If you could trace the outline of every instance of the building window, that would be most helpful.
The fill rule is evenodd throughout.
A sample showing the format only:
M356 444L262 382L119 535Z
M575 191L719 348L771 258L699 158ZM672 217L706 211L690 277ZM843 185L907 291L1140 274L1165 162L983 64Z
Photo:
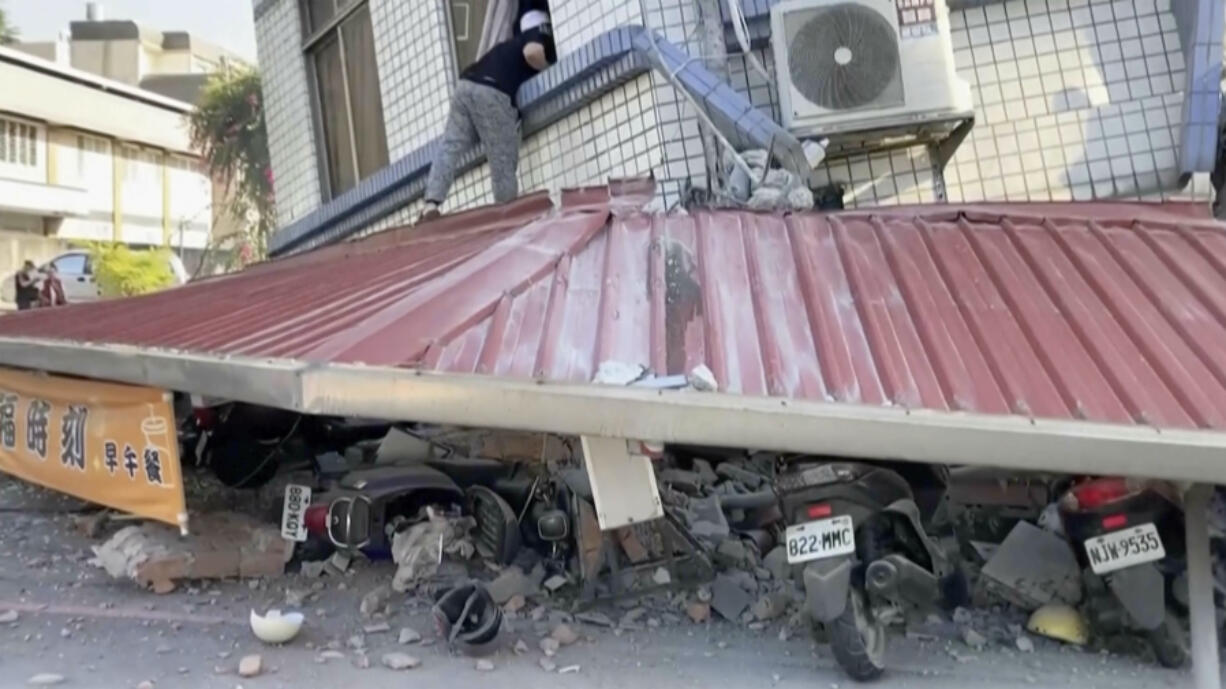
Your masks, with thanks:
M309 68L313 73L316 121L321 135L321 163L325 173L324 199L334 198L389 163L369 6L366 0L301 0L306 39L304 48Z
M491 0L449 0L451 15L451 27L454 43L457 68L461 72L477 60L480 55L481 41Z
M26 167L38 167L38 131L37 126L16 121L0 118L0 163L4 163Z
M495 45L512 37L515 24L523 13L549 13L548 0L446 0L450 13L450 23L456 66L461 73Z

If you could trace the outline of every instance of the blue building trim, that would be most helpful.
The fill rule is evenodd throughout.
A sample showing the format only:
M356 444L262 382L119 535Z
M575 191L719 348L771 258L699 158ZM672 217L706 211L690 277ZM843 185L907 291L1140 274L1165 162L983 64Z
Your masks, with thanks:
M1217 146L1219 116L1221 111L1222 45L1226 22L1223 14L1224 0L1172 0L1171 7L1180 35L1186 71L1184 99L1181 116L1182 123L1179 152L1180 172L1186 175L1198 172L1211 172L1214 168Z
M563 57L557 64L523 85L517 97L524 117L524 136L531 136L650 69L668 73L678 86L691 94L715 125L739 148L770 148L785 167L808 172L800 142L750 103L745 97L679 48L640 26L623 26L603 34L576 51ZM422 197L427 173L440 141L436 139L397 160L323 206L275 233L270 240L270 253L275 256L296 253L344 240ZM472 169L485 160L477 149L465 156L461 171Z

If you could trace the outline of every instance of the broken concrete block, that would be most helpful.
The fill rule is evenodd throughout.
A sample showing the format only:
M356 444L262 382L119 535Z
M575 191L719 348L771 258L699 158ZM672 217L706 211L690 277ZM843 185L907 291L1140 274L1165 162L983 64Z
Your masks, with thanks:
M699 476L696 472L677 469L667 469L659 472L658 477L661 482L670 486L674 489L687 495L694 496L699 494L702 482Z
M573 628L568 625L563 623L556 626L551 633L550 637L555 640L563 647L572 645L579 640L579 635Z
M790 578L791 568L787 561L787 555L786 550L783 546L779 546L767 553L763 560L763 566L770 571L775 580L786 581Z
M981 570L980 583L988 590L1024 610L1030 611L1055 601L1075 604L1081 600L1081 571L1069 543L1055 534L1041 529L1025 521L1017 523L992 557Z
M696 601L689 603L686 607L686 614L694 623L699 624L706 622L710 618L711 606L707 603Z
M543 584L546 589L550 592L555 592L560 589L568 583L568 579L562 575L555 575L545 580Z
M243 657L240 661L238 667L238 673L240 677L249 678L257 676L262 672L262 659L260 655L249 655Z
M705 364L698 366L691 370L687 377L687 383L694 389L701 392L711 392L718 391L718 383L712 371Z
M709 461L702 459L694 459L692 463L692 469L697 475L701 484L705 486L711 486L718 482L718 477Z
M394 595L391 586L385 584L377 587L363 596L360 603L360 613L367 618L383 611L391 601Z
M559 641L551 637L546 637L540 640L539 645L542 652L548 657L556 655L561 645Z
M752 604L753 600L749 593L737 583L736 579L728 575L724 574L717 577L711 585L712 594L711 607L727 620L735 622L740 620L741 614Z
M173 589L173 581L181 579L247 578L280 575L293 553L293 543L282 538L277 528L241 514L225 512L192 516L190 536L181 537L176 529L153 522L125 527L102 544L93 548L97 563L114 577L132 579L143 586L163 590Z
M413 629L408 627L405 627L400 630L398 638L398 643L402 645L407 645L421 641L422 637L420 633Z
M539 583L517 566L512 566L507 568L493 581L488 584L487 589L496 604L504 605L517 595L526 597L539 593Z
M962 630L962 639L967 646L978 651L983 649L987 644L987 640L984 636L973 629L968 627Z
M416 657L405 653L397 652L391 652L383 655L381 661L384 666L392 670L397 671L418 668L422 662Z
M476 548L466 536L477 524L473 517L455 518L431 514L430 518L395 534L392 539L392 558L398 567L392 581L392 588L400 592L405 592L437 574L445 554L464 559L471 557Z
M729 525L723 512L720 500L716 495L703 499L691 500L690 509L693 515L689 530L692 536L708 548L713 548L726 539L731 533Z
M757 473L736 465L731 462L723 462L715 470L718 475L752 490L759 488L766 481L765 477Z
M720 543L716 550L715 557L716 563L727 568L731 568L740 567L745 561L747 557L746 548L739 538L734 537L726 539Z
M652 579L656 585L663 586L670 584L672 580L671 575L667 569L663 567L659 567L653 572Z
M770 621L785 614L792 598L787 594L783 592L776 592L764 595L753 605L752 610L754 617L759 621Z
M588 624L596 626L611 628L615 626L613 620L603 613L595 611L588 611L575 614L575 620Z

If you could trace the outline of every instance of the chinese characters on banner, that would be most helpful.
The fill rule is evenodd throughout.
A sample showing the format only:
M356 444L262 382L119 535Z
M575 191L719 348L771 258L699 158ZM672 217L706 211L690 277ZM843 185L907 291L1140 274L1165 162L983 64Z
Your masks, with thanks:
M181 478L176 430L170 394L155 389L29 373L0 367L0 471L89 501L186 528L185 494Z

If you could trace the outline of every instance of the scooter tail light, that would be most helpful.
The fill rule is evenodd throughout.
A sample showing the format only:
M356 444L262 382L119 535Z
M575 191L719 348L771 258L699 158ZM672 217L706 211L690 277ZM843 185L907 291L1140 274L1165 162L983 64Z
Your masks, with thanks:
M1081 510L1094 509L1112 503L1140 492L1141 486L1132 480L1121 478L1102 478L1089 480L1072 487L1064 498L1065 506L1072 510Z
M319 534L327 534L329 506L325 504L311 505L304 514L304 523L308 533Z
M1102 526L1106 529L1117 529L1127 525L1127 515L1122 513L1104 517L1102 520Z
M832 514L832 508L830 504L816 504L808 507L807 513L809 518L814 519L828 517Z

